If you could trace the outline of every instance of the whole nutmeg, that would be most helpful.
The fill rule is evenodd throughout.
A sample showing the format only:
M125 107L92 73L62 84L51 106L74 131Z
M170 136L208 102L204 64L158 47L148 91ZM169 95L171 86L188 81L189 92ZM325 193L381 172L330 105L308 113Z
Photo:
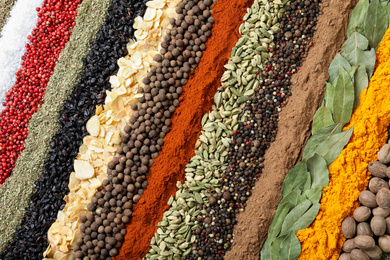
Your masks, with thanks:
M374 234L373 233L370 226L367 222L362 222L357 225L357 235L365 235L373 237Z
M349 253L354 249L356 248L355 243L354 245L354 241L353 239L349 239L345 241L342 248L343 251Z
M379 207L372 209L372 214L375 216L381 216L385 218L390 215L390 208L386 208Z
M351 217L346 217L343 221L341 225L341 229L343 234L346 238L352 238L355 236L356 232L356 224L355 220Z
M372 177L369 183L369 190L373 192L373 193L377 193L380 189L384 188L389 189L389 183L387 182L383 179L376 177Z
M359 200L361 204L370 208L375 208L377 206L377 202L376 199L375 194L367 190L363 190L360 194L359 196Z
M375 246L371 249L367 249L362 251L369 256L371 260L380 260L382 256L382 251L378 246Z
M371 228L371 229L376 236L381 236L385 234L386 230L386 221L384 217L380 216L374 216L371 220L370 224Z
M363 235L359 235L354 238L354 243L357 248L362 249L370 249L374 247L375 245L375 241L372 237Z
M352 260L370 260L369 256L361 250L357 249L355 249L351 251L350 255Z
M363 206L359 206L361 207L356 208L353 213L353 217L356 221L361 222L363 222L367 220L371 215L371 209L367 207Z
M350 254L348 253L344 253L340 255L338 259L339 260L351 260L352 259Z
M376 197L376 201L378 205L379 206L383 208L390 208L390 190L385 188L381 188L377 193Z
M386 164L390 162L390 148L389 144L384 144L377 154L378 159L381 163Z
M390 237L389 235L386 235L379 237L378 242L379 247L381 248L383 252L388 253L390 252Z
M384 220L386 220L386 234L390 235L390 217L388 217Z
M378 161L374 161L374 162L369 163L368 168L369 171L373 176L382 178L386 178L387 176L386 174L387 166L383 164Z

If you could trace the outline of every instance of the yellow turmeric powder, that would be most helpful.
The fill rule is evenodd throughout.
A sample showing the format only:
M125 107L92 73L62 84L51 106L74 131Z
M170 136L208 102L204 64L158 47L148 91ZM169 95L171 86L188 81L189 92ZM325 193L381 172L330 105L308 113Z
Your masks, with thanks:
M376 154L382 145L386 142L387 136L387 128L390 124L390 29L388 29L384 37L376 54L377 58L376 70L370 81L368 89L361 92L360 101L360 106L355 110L349 123L344 129L345 130L354 125L354 131L349 143L329 168L330 181L329 185L323 189L323 193L320 211L315 220L310 227L299 231L297 235L301 243L302 252L299 259L338 259L343 244L345 240L340 228L342 220L347 216L351 216L353 211L359 205L357 200L361 190L366 189L370 175L367 169L368 163L378 159Z

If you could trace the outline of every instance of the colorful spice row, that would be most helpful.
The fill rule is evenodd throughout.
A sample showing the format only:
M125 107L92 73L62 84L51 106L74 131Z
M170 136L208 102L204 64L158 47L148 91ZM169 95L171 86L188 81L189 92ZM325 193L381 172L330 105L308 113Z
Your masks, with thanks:
M229 137L238 127L238 123L243 115L244 102L254 93L254 89L258 86L257 72L263 68L263 64L269 55L267 48L272 46L273 35L278 29L278 20L285 10L273 2L255 1L244 17L244 23L239 27L239 32L243 34L241 38L233 49L225 71L221 79L222 85L214 97L215 105L212 113L204 115L202 122L203 130L199 139L196 144L197 150L185 170L186 176L184 183L178 182L176 195L169 200L171 207L164 214L163 220L158 225L158 229L151 241L151 249L145 258L152 259L162 257L171 251L180 250L179 255L186 256L192 251L191 244L196 239L196 235L191 232L197 228L197 217L200 212L196 206L200 203L205 203L212 189L218 189L218 179L222 174L223 170L227 168L226 164L227 148L230 141ZM256 19L265 13L272 16L261 22ZM264 34L259 31L261 25L269 30ZM228 5L220 3L224 6Z
M198 228L192 232L197 236L193 248L192 254L188 256L189 260L204 256L219 259L229 250L233 241L233 230L237 222L236 217L245 208L247 199L251 196L251 191L263 168L264 155L270 144L274 139L276 134L278 121L278 114L291 87L291 75L297 72L311 44L311 40L319 13L319 1L307 2L295 1L286 6L286 11L280 21L280 32L275 35L275 45L271 47L272 54L266 64L259 81L259 86L255 91L255 95L245 103L245 119L238 126L232 137L232 141L228 155L228 167L219 180L220 190L213 191L197 220Z
M353 114L347 128L354 126L354 131L351 139L349 143L336 160L329 168L329 174L330 182L328 187L324 188L320 211L312 225L308 228L298 232L298 237L301 242L302 248L300 259L310 259L313 254L317 255L319 259L337 259L341 250L345 239L342 234L340 227L343 219L349 215L358 205L357 200L361 191L367 187L369 176L367 169L368 164L372 161L376 160L376 153L387 138L387 126L390 125L390 118L389 101L386 97L386 90L389 86L386 78L389 73L388 68L388 56L390 52L390 30L387 31L377 52L377 66L374 74L367 89L362 91L360 98L360 105Z
M211 34L211 29L214 19L211 15L211 9L212 1L206 0L197 2L190 1L181 3L186 9L176 8L178 15L177 19L171 18L170 23L174 26L165 37L161 45L160 54L156 54L154 58L158 65L153 66L143 82L145 86L141 89L144 94L137 104L133 104L132 109L137 109L130 120L131 126L127 125L124 129L125 133L121 138L122 144L118 151L119 156L114 158L108 165L108 179L103 181L104 188L96 193L88 207L93 213L81 219L83 224L80 228L83 234L81 239L74 248L76 260L87 256L91 259L110 259L118 254L126 232L125 224L129 222L132 214L132 209L139 200L148 184L146 177L150 172L150 168L164 143L163 139L172 123L171 118L179 104L179 98L183 91L182 86L186 84L190 74L194 72L202 56L202 51L206 48L205 43Z
M69 192L66 187L69 182L69 177L73 169L73 164L83 137L87 135L86 124L89 119L95 112L96 105L102 104L104 100L104 93L110 89L109 77L118 69L116 62L118 58L127 54L126 45L134 32L131 26L135 17L144 11L144 1L126 1L114 0L108 11L108 17L97 34L96 40L92 45L89 54L84 61L84 70L80 75L80 79L61 111L59 120L60 128L50 143L49 154L44 164L43 172L35 194L31 196L33 204L29 207L21 225L34 226L34 229L21 230L16 233L16 238L8 250L15 254L15 249L25 238L30 236L34 233L46 237L49 225L55 221L57 213L64 205L63 197ZM48 236L49 242L57 241L58 248L62 246L62 251L69 252L70 248L66 247L66 241L74 240L77 232L68 227L61 228L61 233L67 228L66 239L58 242L55 236ZM40 243L40 247L45 247L47 243L46 238ZM53 251L52 257L63 257L60 253L55 256ZM42 210L46 205L53 205L48 209ZM57 180L54 185L57 189L53 189L53 180ZM48 185L52 188L47 190Z
M169 17L176 14L174 11L178 2L150 1L146 3L147 8L143 20L141 16L135 18L133 27L138 30L134 31L135 40L130 40L127 49L129 54L118 60L119 69L116 75L110 77L112 91L106 91L107 95L104 107L98 106L95 116L89 119L86 126L89 135L84 137L74 165L75 172L71 173L69 181L69 193L65 198L66 206L58 214L56 222L50 228L48 234L50 245L46 255L54 257L68 255L73 247L72 242L62 231L71 225L73 234L77 236L81 224L79 219L87 213L86 205L90 203L97 190L101 188L102 182L106 177L107 165L116 154L116 150L119 146L121 131L128 121L132 114L131 104L136 103L141 95L137 93L143 78L145 78L150 67L154 64L153 58L166 33L166 29L172 27L169 23ZM86 168L76 167L81 164L87 165L89 171L82 171Z
M2 184L10 174L15 165L15 161L20 155L24 148L24 141L28 134L27 126L32 114L35 113L43 102L43 98L47 84L58 60L60 54L70 36L70 32L74 25L77 7L81 0L66 1L64 0L57 1L51 0L44 3L38 15L39 19L36 28L33 29L32 36L29 44L26 44L26 52L22 59L22 68L17 72L16 79L16 83L6 95L5 107L0 116L0 184Z
M341 228L343 236L348 239L344 242L339 259L347 260L352 258L371 259L378 260L382 258L383 252L390 253L390 240L388 224L390 220L389 216L390 212L390 199L389 180L387 166L389 162L389 144L384 144L377 154L379 161L374 161L368 164L368 170L372 175L368 185L368 189L361 192L359 196L359 201L361 205L353 211L352 217L347 217L342 221Z
M142 259L150 249L150 240L156 231L156 226L169 206L166 203L176 190L176 182L184 180L184 172L185 166L189 159L194 156L194 147L200 133L202 116L211 109L214 95L219 85L219 80L225 70L223 66L227 62L232 48L239 37L238 29L247 8L253 1L219 0L213 6L212 10L215 22L211 31L211 36L206 43L206 49L202 53L202 58L194 73L183 87L182 101L175 111L169 133L164 138L164 144L161 151L150 169L150 174L147 178L148 186L134 209L131 222L126 226L127 232L124 238L124 242L116 259ZM182 9L186 7L182 2L178 7Z
M362 34L357 32L361 25L354 25L355 29L344 43L341 51L334 59L330 65L328 71L330 80L326 84L326 90L322 104L315 114L313 121L312 134L303 152L302 159L287 175L283 183L282 194L283 198L280 202L270 228L270 232L261 252L261 257L267 259L285 255L288 251L291 258L299 258L301 247L299 240L295 234L300 230L308 227L316 217L320 208L319 202L321 198L323 188L329 185L329 173L328 168L336 159L349 140L354 130L352 126L342 131L343 126L349 122L354 108L358 106L360 93L363 89L367 88L369 79L373 72L376 58L374 49L377 45L377 39L385 34L383 28L388 27L388 20L382 20L380 26L362 30ZM378 7L381 7L381 3L373 1L364 12L358 11L359 15L366 16L365 27L377 14ZM354 12L350 20L354 21Z
M17 0L5 0L1 2L2 6L0 10L0 35L2 35L2 31L4 26L8 21L8 18L10 15L11 10Z
M10 16L2 31L2 35L0 39L0 78L2 79L0 82L0 103L2 104L5 100L5 95L15 83L16 79L16 73L21 66L22 56L26 50L25 45L31 38L31 33L38 20L37 11L42 4L43 0L21 0L16 2L11 11Z
M48 156L49 144L59 127L59 112L63 109L64 103L79 80L83 65L83 59L87 56L91 44L104 21L111 1L100 1L86 0L78 7L77 23L69 40L59 59L57 66L48 83L44 102L38 112L33 115L28 125L29 134L26 140L25 149L17 161L13 173L2 186L0 190L0 203L2 210L0 214L0 246L1 250L10 241L12 236L20 226L26 209L30 203L30 197L36 189L35 183L42 173L44 161ZM31 254L45 248L29 247L41 241L44 237L35 237L35 229L17 246L16 253L25 250L28 259L38 258L39 254ZM57 207L61 203L62 195L58 199L59 203L49 203L33 210L42 210L42 215L32 212L33 219L39 221L45 217L44 212ZM54 177L44 188L46 193L49 190L53 192L66 189L66 184L58 183ZM21 259L25 257L9 252L2 252L2 259ZM23 230L27 231L32 227L24 226ZM6 257L7 253L11 254Z

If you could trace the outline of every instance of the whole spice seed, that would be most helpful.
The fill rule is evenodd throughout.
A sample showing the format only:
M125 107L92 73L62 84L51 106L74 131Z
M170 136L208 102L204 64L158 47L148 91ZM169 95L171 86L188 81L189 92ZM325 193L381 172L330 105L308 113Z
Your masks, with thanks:
M310 259L314 251L323 259L337 258L345 240L341 232L340 227L342 220L352 212L358 205L357 200L361 192L368 186L370 166L372 161L377 159L377 152L387 139L387 128L390 122L388 103L384 89L388 89L388 84L385 78L388 73L390 33L388 28L384 37L376 54L377 58L377 66L374 74L370 81L369 88L362 91L360 105L354 112L350 121L346 128L355 125L353 135L348 145L336 160L329 168L330 180L329 186L325 188L321 202L321 209L316 219L311 226L306 229L299 231L297 235L302 244L302 251L300 259ZM349 177L352 173L354 177L353 182ZM332 238L328 238L328 232L332 233ZM329 241L326 243L322 242L325 238ZM364 151L364 157L359 152ZM327 232L323 232L326 228Z
M74 249L76 259L81 259L86 256L92 259L110 259L118 254L126 233L125 224L131 220L133 206L138 203L148 184L146 177L150 172L150 168L164 143L163 139L172 123L170 119L179 103L179 98L183 90L182 85L186 84L190 74L196 69L210 33L214 19L211 15L211 1L207 0L196 3L189 1L180 3L176 10L179 15L177 19L170 19L171 24L175 25L165 37L160 53L155 55L154 59L159 63L152 67L150 73L143 81L145 85L142 89L144 94L134 106L135 112L130 121L131 126L124 127L125 134L121 138L122 144L118 151L119 157L114 157L113 161L108 164L108 179L103 182L104 189L99 191L88 207L93 213L82 219L83 225L79 228L84 234ZM99 232L102 236L94 238L88 235L90 231ZM101 243L102 247L97 248L92 245Z
M6 95L5 107L0 115L0 183L1 185L10 174L15 165L15 161L20 155L24 148L24 141L28 134L27 127L32 114L36 112L43 102L43 98L47 84L58 60L60 54L70 36L70 32L74 25L77 7L81 0L67 1L62 0L60 1L46 1L38 14L39 19L37 25L33 30L30 42L26 44L26 52L22 59L22 68L16 73L16 83Z
M61 127L50 143L49 155L46 159L40 181L37 185L37 191L32 197L32 204L29 208L22 222L22 227L26 225L34 225L34 229L17 232L10 251L14 257L16 245L34 232L39 233L43 237L47 237L48 224L52 224L56 218L56 214L64 205L63 197L70 191L66 188L69 181L69 176L72 171L73 162L83 138L87 133L85 125L88 120L94 113L95 106L104 103L104 93L110 89L109 76L113 74L118 68L116 61L127 53L126 45L134 33L132 23L135 17L143 13L145 6L143 1L126 1L114 0L108 11L108 17L97 34L96 40L92 45L89 54L83 62L85 69L81 74L79 82L65 104L60 114L59 122ZM56 185L47 192L47 187L52 185L53 177L57 181ZM47 245L47 241L43 238L40 248ZM45 210L46 205L53 205ZM43 215L46 222L42 223Z
M175 109L175 114L172 118L172 125L170 131L164 138L164 144L161 151L150 169L150 174L147 178L148 186L137 205L134 209L131 222L126 227L127 231L123 245L116 259L141 259L150 249L150 241L157 229L156 225L163 218L163 213L167 210L169 197L177 190L176 180L183 181L185 165L194 154L193 148L201 130L201 120L203 115L211 109L214 95L219 85L219 80L224 71L223 65L227 62L231 50L239 36L238 27L251 1L219 0L213 6L213 16L216 22L211 31L211 36L206 43L206 49L202 54L202 58L198 67L183 88L182 100L179 107ZM184 232L187 227L181 227L175 232ZM182 251L186 244L178 245ZM223 41L223 48L220 47Z
M2 31L4 26L8 20L7 20L10 14L10 12L12 8L17 0L4 0L0 1L0 35L2 35Z
M2 104L5 100L5 95L15 83L16 79L16 73L21 66L22 57L26 50L25 44L29 42L28 36L30 35L38 20L37 11L42 6L43 0L21 0L14 5L9 15L8 21L5 25L2 31L2 35L0 38L0 78L2 79L0 82L0 103Z
M280 32L275 35L275 46L269 47L272 53L265 67L260 80L260 87L256 89L255 94L245 105L246 114L245 121L238 124L238 129L234 132L230 150L228 154L228 160L229 166L225 173L220 180L222 186L219 191L214 191L209 198L209 204L201 206L203 210L197 219L198 228L192 232L197 236L192 251L186 258L193 259L212 257L216 259L223 259L223 255L230 247L233 240L233 230L236 223L236 215L245 208L247 198L251 195L251 191L262 169L265 151L274 139L276 134L278 113L282 107L291 86L290 79L292 74L298 71L308 49L311 45L310 41L317 21L317 17L320 13L318 1L310 2L307 6L304 2L296 1L285 7L286 11L280 19ZM296 35L298 30L304 33Z
M2 209L0 213L0 248L3 249L6 244L11 238L17 228L19 228L27 207L30 203L30 196L35 190L35 183L39 178L42 172L44 161L48 155L49 145L52 138L58 129L59 111L63 109L64 103L71 93L79 78L79 75L83 67L82 59L87 56L91 43L95 38L97 32L105 20L110 1L103 1L95 2L91 0L86 0L78 7L78 14L76 18L77 23L66 47L63 51L54 72L51 77L46 90L45 101L36 114L34 114L29 122L29 134L26 140L26 145L24 151L18 159L12 176L8 179L0 189L0 205ZM18 250L26 250L26 256L30 251L25 244L26 242L34 244L44 238L34 239L35 231L23 239L23 244L17 244ZM45 192L50 189L54 192L58 190L65 190L68 180L64 183L60 183L58 188L53 186L54 178L49 184L45 185ZM49 203L43 202L44 207L33 209L43 211L48 210L53 206ZM9 252L11 259L13 254L8 251L3 253L1 258L6 259L4 255ZM38 249L33 247L31 251L34 252L45 249L43 247ZM39 219L39 214L34 213L34 219ZM24 226L24 230L29 230L30 226ZM56 200L61 201L62 195ZM15 255L16 259L23 259L24 257L19 258ZM53 218L52 214L49 218Z

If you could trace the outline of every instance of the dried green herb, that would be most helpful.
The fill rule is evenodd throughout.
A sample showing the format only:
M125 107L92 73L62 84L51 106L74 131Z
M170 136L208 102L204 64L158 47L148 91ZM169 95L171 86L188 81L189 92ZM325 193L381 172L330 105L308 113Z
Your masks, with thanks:
M290 208L292 208L294 207L305 200L306 200L306 198L303 194L302 196L302 191L298 188L296 188L293 190L285 196L283 198L279 204L281 205L281 204L289 202L290 204Z
M329 82L331 82L326 84L333 84L339 73L340 67L343 67L346 71L350 71L352 67L351 66L347 60L340 54L337 54L333 60L332 61L328 69L329 78ZM328 100L328 98L324 98L327 100Z
M313 134L319 130L330 125L332 125L336 122L334 122L332 113L328 107L323 104L316 112L314 116L313 122L312 133ZM331 86L330 86L330 87L334 88Z
M341 152L344 147L348 142L353 132L353 127L349 129L348 130L338 134L332 135L329 139L322 143L318 145L317 150L316 148L315 153L317 153L325 159L328 165L329 166L338 156Z
M354 99L354 87L352 83L352 80L350 76L343 67L340 67L340 71L338 76L336 80L334 97L333 106L333 119L335 123L341 123L342 128L346 123L348 123L351 117L353 109Z
M282 227L283 221L284 219L287 215L290 210L291 204L292 203L288 202L286 203L280 204L276 212L273 220L271 224L271 230L268 236L268 239L267 239L271 244L279 234Z
M323 128L319 130L314 134L311 137L305 147L303 153L303 160L306 160L310 158L314 155L317 148L319 144L330 138L333 134L336 134L341 132L341 126L339 122L338 124L334 124Z
M318 188L314 188L307 190L305 190L304 194L307 199L314 203L319 201L322 195L322 191L323 187L316 187Z
M301 247L299 239L297 238L293 232L291 232L283 241L280 246L280 250L279 255L280 260L290 260L297 259L299 256L301 252Z
M321 188L325 186L328 186L329 182L329 173L327 164L324 158L317 154L314 154L311 158L307 160L307 166L309 173L310 171L312 183L310 188Z
M379 0L373 0L368 7L367 12L364 23L364 29L365 35L369 42L371 48L377 48L384 35L386 31L389 26L389 16L386 10L382 5Z
M282 195L284 196L291 192L294 188L297 188L302 189L306 181L307 175L306 176L307 169L307 165L305 161L302 161L297 164L296 164L294 168L290 170L285 179L282 190Z
M287 215L283 222L281 232L282 235L288 233L292 231L292 227L294 226L296 222L300 221L301 218L311 206L313 204L308 200L306 200L301 203L291 210Z
M11 9L14 5L16 1L17 0L0 0L0 35L1 37L2 30L7 21L8 18L10 14Z
M364 28L363 29L365 18L367 14L367 10L369 5L369 0L360 0L356 5L351 15L350 21L348 25L347 32L347 36L350 37L354 31L356 31L363 34Z
M354 75L354 93L355 97L354 98L354 102L353 109L356 109L360 103L360 98L361 92L362 90L367 88L369 83L369 80L368 75L366 71L366 67L364 63L360 63L362 64L359 64L357 69Z

